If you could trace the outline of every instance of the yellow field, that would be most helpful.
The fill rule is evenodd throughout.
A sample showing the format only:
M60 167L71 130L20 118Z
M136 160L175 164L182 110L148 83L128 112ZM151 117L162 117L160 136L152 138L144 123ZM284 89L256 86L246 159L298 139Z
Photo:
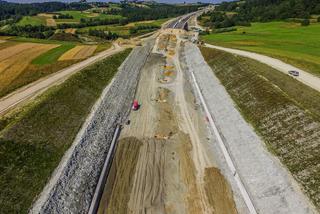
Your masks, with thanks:
M49 50L58 46L58 45L47 44L27 43L20 44L4 48L5 49L0 49L0 91L10 85L12 81L14 81L23 71L30 63L33 59L44 53Z
M76 30L75 28L67 28L69 29L65 29L64 32L67 33L75 34Z
M7 40L13 37L7 36L0 36L0 40Z
M54 19L53 18L54 15L53 14L41 13L37 15L40 17L44 17L46 21L46 25L48 26L52 26L53 27L57 26L57 25Z
M50 18L46 19L46 25L48 26L52 26L53 27L57 26L57 25L54 19L53 18Z
M77 46L63 54L59 59L59 61L70 60L75 60L87 58L87 57L91 56L94 52L96 50L97 46L93 45L89 46L90 45L81 45Z

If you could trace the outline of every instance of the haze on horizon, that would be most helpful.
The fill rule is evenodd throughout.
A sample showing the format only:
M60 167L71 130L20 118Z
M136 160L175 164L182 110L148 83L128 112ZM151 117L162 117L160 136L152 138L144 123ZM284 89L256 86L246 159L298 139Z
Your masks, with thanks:
M156 0L155 0L156 2L163 3L184 3L182 2L191 3L199 2L208 3L218 3L224 1L226 0ZM18 3L26 3L43 2L48 2L52 1L59 2L76 2L79 0L5 0L3 1ZM120 0L88 0L88 2L120 2ZM225 1L229 1L227 0Z

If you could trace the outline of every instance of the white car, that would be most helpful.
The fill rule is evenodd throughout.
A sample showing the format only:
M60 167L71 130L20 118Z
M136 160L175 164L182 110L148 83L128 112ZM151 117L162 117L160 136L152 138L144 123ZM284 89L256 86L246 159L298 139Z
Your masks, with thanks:
M299 76L299 71L290 70L289 72L288 70L289 75L291 75L297 77Z

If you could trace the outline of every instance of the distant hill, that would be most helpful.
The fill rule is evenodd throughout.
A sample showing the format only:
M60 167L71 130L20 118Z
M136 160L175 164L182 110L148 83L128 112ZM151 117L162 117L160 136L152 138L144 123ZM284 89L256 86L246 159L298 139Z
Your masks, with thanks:
M155 0L156 2L163 3L185 3L183 2L189 3L193 3L201 1L201 2L208 3L218 3L223 1L221 0ZM7 2L22 3L27 3L44 2L49 2L54 0L7 0ZM55 0L53 1L66 2L79 2L79 0ZM89 2L108 2L111 0L86 0ZM113 0L111 1L117 2L121 1L119 0Z
M320 14L320 0L247 0L245 1L238 1L226 3L226 2L221 4L218 9L224 11L236 12L241 18L252 21L264 21L279 20L290 18L303 18L307 19L313 14Z

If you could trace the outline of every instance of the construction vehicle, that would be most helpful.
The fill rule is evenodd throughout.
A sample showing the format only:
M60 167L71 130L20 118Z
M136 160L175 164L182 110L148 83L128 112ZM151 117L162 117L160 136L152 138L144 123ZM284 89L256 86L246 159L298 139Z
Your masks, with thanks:
M137 111L139 108L139 104L137 100L134 100L132 107L132 110Z

